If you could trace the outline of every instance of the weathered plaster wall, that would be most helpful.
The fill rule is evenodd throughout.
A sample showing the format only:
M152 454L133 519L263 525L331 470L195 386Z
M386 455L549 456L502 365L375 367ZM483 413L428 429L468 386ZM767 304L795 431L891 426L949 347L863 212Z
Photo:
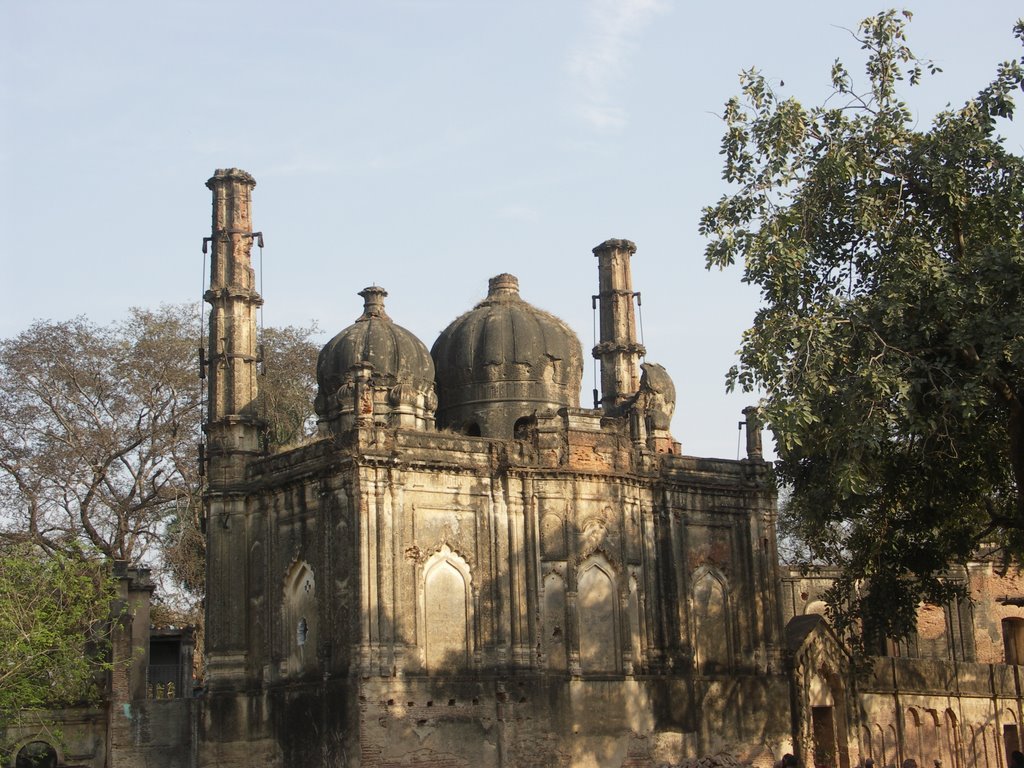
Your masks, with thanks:
M940 759L943 766L1001 766L1008 762L1005 737L1007 726L1016 739L1016 727L1020 720L1020 667L971 663L948 664L924 660L881 658L876 660L872 674L862 683L860 696L861 716L859 739L862 756L872 756L879 765L900 765L904 759L914 758L920 766L930 766Z
M18 753L26 744L36 741L43 741L54 747L61 764L85 766L89 768L105 768L108 759L106 713L103 708L74 708L69 709L42 711L25 711L9 721L0 723L0 765L13 766Z
M973 607L973 630L977 661L984 663L1002 663L1005 659L1005 647L1002 621L1008 619L1019 619L1024 621L1024 606L1000 603L1003 598L1024 598L1024 574L1018 566L1004 567L998 560L968 565L968 576ZM1024 647L1016 661L1024 661Z
M246 521L232 521L248 555L248 680L234 683L233 692L212 688L203 719L201 764L229 763L245 753L238 742L254 743L268 764L325 764L327 753L368 765L652 765L654 759L681 759L686 750L729 750L768 765L788 742L789 714L769 704L788 695L777 646L780 629L771 533L774 494L760 465L641 454L596 412L568 409L540 421L530 441L500 441L446 434L370 428L255 463L250 473Z
M109 768L189 768L195 764L195 699L182 698L170 700L139 700L117 703L111 708L110 717Z

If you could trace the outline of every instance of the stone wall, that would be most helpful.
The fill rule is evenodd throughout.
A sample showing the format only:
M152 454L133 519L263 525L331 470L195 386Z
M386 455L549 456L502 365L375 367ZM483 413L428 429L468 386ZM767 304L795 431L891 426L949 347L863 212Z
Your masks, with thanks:
M666 763L680 763L686 756L727 752L762 768L768 768L790 747L788 709L775 705L788 699L786 680L776 677L699 679L569 680L527 675L485 679L478 676L334 681L284 686L271 690L259 705L259 697L239 695L231 707L250 718L234 732L236 737L249 728L248 738L225 739L232 730L227 718L214 716L209 708L201 739L199 766L236 766L357 765L383 768L457 766L469 768L552 766L653 768Z
M202 765L233 764L252 743L269 764L329 765L326 754L368 765L654 765L656 760L682 760L684 750L731 750L767 766L789 742L789 715L769 705L788 696L778 650L780 630L771 529L774 494L765 465L644 453L597 411L566 409L540 419L530 439L511 441L369 427L252 464L245 518L231 518L235 549L248 563L244 605L221 603L246 630L248 679L211 687L200 736Z
M877 765L900 765L904 759L914 758L919 766L931 766L940 759L943 766L997 767L1009 763L1009 750L1019 748L1018 726L1021 715L1021 668L1016 666L970 663L951 664L925 660L878 658L870 675L861 685L859 701L861 707L859 740L862 757L873 757Z
M951 572L951 578L965 579L970 599L943 606L921 605L916 634L901 643L890 645L891 656L875 658L869 675L860 678L852 667L844 674L857 706L848 716L851 765L870 756L878 766L898 766L911 757L923 768L927 768L939 760L945 767L998 768L1009 763L1009 752L1020 747L1022 667L1004 663L1014 651L1014 643L1005 637L1016 626L1024 626L1024 608L1013 604L1023 585L1020 569L1001 567L999 562L981 561ZM832 581L829 571L806 574L790 571L782 580L784 613L790 621L822 611L821 595ZM810 758L810 731L805 731L806 751Z
M105 708L81 708L40 711L23 711L10 721L0 724L0 765L12 767L19 751L30 742L44 741L56 751L60 765L79 766L86 768L104 768L108 765L107 728L107 714Z
M141 699L117 703L111 707L110 714L109 768L190 768L195 765L195 714L196 699L182 698L167 700L151 700Z

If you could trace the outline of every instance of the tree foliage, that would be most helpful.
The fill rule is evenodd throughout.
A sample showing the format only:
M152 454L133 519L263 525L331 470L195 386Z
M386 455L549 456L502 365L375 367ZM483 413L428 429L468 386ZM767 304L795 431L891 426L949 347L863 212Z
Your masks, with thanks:
M779 479L793 489L787 507L810 550L807 558L837 564L843 572L830 598L841 625L858 617L878 636L901 637L911 628L919 601L943 602L956 590L944 576L948 564L965 562L982 542L993 542L1018 559L1024 552L1024 161L1008 150L996 132L998 120L1013 118L1013 95L1024 85L1024 58L1000 64L994 80L960 109L947 109L922 130L899 92L938 68L912 54L904 37L910 14L889 11L864 20L855 36L865 54L866 79L860 85L838 59L830 73L834 92L826 105L810 108L780 94L754 69L741 74L742 93L725 104L724 177L735 189L702 212L701 231L711 239L705 252L709 269L744 262L744 281L759 286L763 302L743 340L739 363L728 375L728 386L762 391L761 415L776 437ZM1013 32L1024 43L1024 21Z
M315 323L308 326L267 327L260 330L261 370L258 411L266 423L267 449L275 450L294 445L314 435L316 427L312 404L317 392L315 369L320 346L312 339L319 329ZM179 583L193 595L203 595L205 591L205 570L206 542L202 527L203 508L201 496L195 494L187 499L179 499L169 523L163 551L165 561ZM201 612L194 612L192 623L202 622Z
M111 559L136 563L152 554L165 520L181 501L193 498L199 488L195 452L202 399L195 372L195 324L184 308L165 307L156 313L134 309L125 321L102 327L83 318L60 322L38 321L17 337L0 342L0 496L5 514L4 530L8 537L23 538L51 552L74 552L84 544Z
M202 489L197 453L203 409L202 383L198 376L199 322L193 305L165 306L156 311L131 309L126 320L102 326L81 317L63 322L37 321L16 337L0 341L0 539L30 542L48 552L72 555L86 546L109 559L158 566L162 564L179 585L197 598L203 594L205 542L201 529ZM259 381L271 447L310 435L317 346L310 339L316 328L267 328L262 335L265 375Z
M91 702L98 696L97 680L109 669L109 641L116 588L109 569L99 557L86 557L83 551L48 553L32 544L1 542L0 547L0 712L0 717L18 710Z
M262 376L259 382L260 408L267 425L269 446L281 448L300 442L314 434L316 425L312 405L317 393L316 362L321 347L311 339L319 330L315 323L308 326L291 326L262 329L260 338L263 358Z
M200 646L205 574L202 485L197 452L203 414L203 384L198 375L199 322L194 306L165 306L156 311L131 309L126 320L103 326L82 317L63 322L37 321L16 337L0 341L0 623L0 673L0 709L73 703L89 693L89 676L104 655L82 655L82 639L105 640L97 622L108 613L111 594L96 559L146 565L167 577L161 583L175 588L153 612L198 625ZM310 437L315 426L312 420L317 346L312 340L316 327L265 328L261 335L264 375L260 378L261 412L268 425L268 447L272 449ZM43 693L46 680L53 690Z

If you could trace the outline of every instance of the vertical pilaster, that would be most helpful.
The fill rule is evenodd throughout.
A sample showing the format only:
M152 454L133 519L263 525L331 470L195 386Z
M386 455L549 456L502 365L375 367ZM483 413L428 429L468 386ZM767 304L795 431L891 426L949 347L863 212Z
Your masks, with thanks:
M538 593L541 587L540 568L540 551L538 509L538 502L533 478L527 475L523 477L524 491L523 496L524 504L525 542L522 556L525 563L525 583L526 632L523 664L533 668L537 666L537 654L531 650L539 646L541 631L537 624L537 618L540 614L540 599Z
M577 579L580 559L579 546L579 524L580 494L579 481L575 476L572 480L572 494L571 505L567 510L566 519L572 521L572 533L567 543L566 552L565 594L567 615L565 640L567 651L567 662L570 675L577 676L582 674L580 651L580 640L581 628L579 624L578 591Z
M496 587L494 591L494 614L496 618L495 641L497 670L506 671L512 657L515 602L512 596L513 573L510 540L510 508L518 480L505 473L499 482L491 481L492 532L491 536L493 569Z
M391 676L394 671L394 618L396 613L394 599L394 575L395 553L392 547L393 535L392 476L387 468L378 467L373 470L375 475L376 517L377 585L376 589L379 633L379 655L376 668L381 676Z
M601 405L606 412L613 412L639 390L639 361L646 351L637 340L630 261L636 250L635 244L629 240L611 239L594 248L593 252L598 259L600 316L600 340L592 355L600 361L602 394Z
M510 493L508 514L509 568L511 587L511 627L512 665L522 668L529 666L531 652L528 616L529 608L527 597L527 573L526 521L532 494L532 486L524 478L520 478L520 492L514 496Z
M360 505L363 528L361 535L363 553L362 572L364 576L362 585L364 610L363 619L364 625L363 676L379 675L380 643L381 639L379 605L380 570L379 553L379 522L381 511L378 505L379 497L374 467L362 466L360 470L361 482L365 482L360 494Z

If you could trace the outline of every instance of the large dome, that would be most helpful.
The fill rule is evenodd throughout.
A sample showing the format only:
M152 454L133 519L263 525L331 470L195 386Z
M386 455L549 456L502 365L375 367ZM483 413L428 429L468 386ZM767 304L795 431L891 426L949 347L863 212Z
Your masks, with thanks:
M575 333L560 319L529 304L520 297L517 278L508 273L490 279L488 296L471 310L455 320L440 334L431 351L436 368L438 389L437 425L487 437L513 437L518 427L539 411L578 406L583 362L581 345Z
M322 348L317 362L318 396L316 402L317 413L325 420L353 410L352 400L358 370L370 369L368 382L376 393L374 397L374 417L377 422L394 423L381 416L407 406L421 418L415 426L422 426L422 418L431 419L436 402L434 394L434 365L426 346L410 331L394 323L384 310L383 300L388 293L380 286L370 286L359 293L364 299L364 310L354 323L340 332ZM401 425L406 426L406 420L402 418Z

